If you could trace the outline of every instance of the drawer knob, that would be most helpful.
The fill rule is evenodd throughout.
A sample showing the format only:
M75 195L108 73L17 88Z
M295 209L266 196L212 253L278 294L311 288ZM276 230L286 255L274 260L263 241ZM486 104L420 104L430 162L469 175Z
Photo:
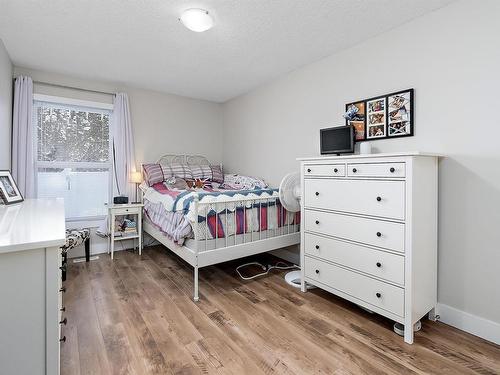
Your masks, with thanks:
M391 167L390 170L391 173L394 173L395 172L395 168L393 167Z
M334 168L334 173L338 173L338 169L336 168Z
M67 323L67 318L64 318L63 320L59 322L59 324L64 325L68 324Z
M376 295L377 298L381 298L381 293L377 292Z
M316 220L315 222L318 226L319 224L319 220Z
M61 312L65 312L66 310L65 306L64 306L61 308L60 309Z
M307 172L309 172L310 174L311 170L310 167L309 169L308 167Z
M381 266L382 266L380 262L377 262L376 265L379 269Z
M319 196L319 192L315 192L315 195L318 196Z
M378 232L376 233L377 237L381 237L382 233L381 235L381 232Z
M315 247L318 251L320 247L321 246L317 245Z
M66 342L66 336L63 336L60 340L59 338L59 342Z
M354 167L352 170L353 173L356 173L357 171L356 167L355 169Z
M66 292L66 287L63 287L59 289L59 292L64 293Z
M317 269L315 270L316 274L319 274L320 273L319 269Z
M379 203L382 199L379 195L376 199Z

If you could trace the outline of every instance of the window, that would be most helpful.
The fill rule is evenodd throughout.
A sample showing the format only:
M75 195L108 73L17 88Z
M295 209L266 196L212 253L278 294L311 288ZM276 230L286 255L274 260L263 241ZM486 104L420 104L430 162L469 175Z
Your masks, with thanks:
M33 110L33 123L35 127L36 185L37 196L41 198L48 197L60 197L65 199L66 218L70 220L95 218L103 216L107 213L105 205L110 199L112 186L111 179L112 171L110 137L110 122L111 114L110 105L70 100L36 95Z

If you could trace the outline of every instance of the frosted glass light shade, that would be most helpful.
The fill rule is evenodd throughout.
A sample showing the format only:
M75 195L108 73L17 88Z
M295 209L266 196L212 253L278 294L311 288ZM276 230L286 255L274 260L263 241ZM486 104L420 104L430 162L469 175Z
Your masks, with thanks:
M200 9L196 8L192 8L184 11L181 16L180 20L184 26L193 31L198 32L203 32L208 30L214 26L214 20L207 10Z
M141 183L142 181L142 176L141 172L137 172L131 172L130 179L129 181L132 183Z

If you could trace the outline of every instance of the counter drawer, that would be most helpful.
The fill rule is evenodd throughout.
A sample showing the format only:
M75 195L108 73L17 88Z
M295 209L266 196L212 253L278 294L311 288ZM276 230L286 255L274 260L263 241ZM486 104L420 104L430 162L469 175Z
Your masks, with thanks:
M306 209L304 221L306 231L315 232L331 236L375 246L400 252L404 252L405 234L405 225L401 223L397 223L383 220L364 218L353 216L312 210Z
M342 292L399 316L404 318L404 289L360 274L356 272L352 271L312 258L305 256L305 276L313 280Z
M304 165L304 177L307 178L310 176L315 176L338 177L345 177L345 164L329 164L327 165Z
M352 177L371 177L394 178L398 178L405 177L405 163L348 163L347 168L347 176Z
M329 238L309 233L305 234L304 250L306 255L310 255L384 279L388 281L404 285L404 263L405 261L404 256L385 252L357 244L336 239Z
M328 209L339 211L404 220L405 216L405 181L391 181L369 180L345 179L306 179L304 183L304 199L305 207Z

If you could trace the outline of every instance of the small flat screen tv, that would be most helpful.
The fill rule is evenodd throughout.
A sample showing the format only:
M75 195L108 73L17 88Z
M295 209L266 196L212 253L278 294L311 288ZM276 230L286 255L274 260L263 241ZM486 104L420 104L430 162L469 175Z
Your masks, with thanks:
M354 139L355 139L353 126L349 125L350 126L344 126L328 128L320 130L320 153L323 155L327 154L331 154L354 153Z

